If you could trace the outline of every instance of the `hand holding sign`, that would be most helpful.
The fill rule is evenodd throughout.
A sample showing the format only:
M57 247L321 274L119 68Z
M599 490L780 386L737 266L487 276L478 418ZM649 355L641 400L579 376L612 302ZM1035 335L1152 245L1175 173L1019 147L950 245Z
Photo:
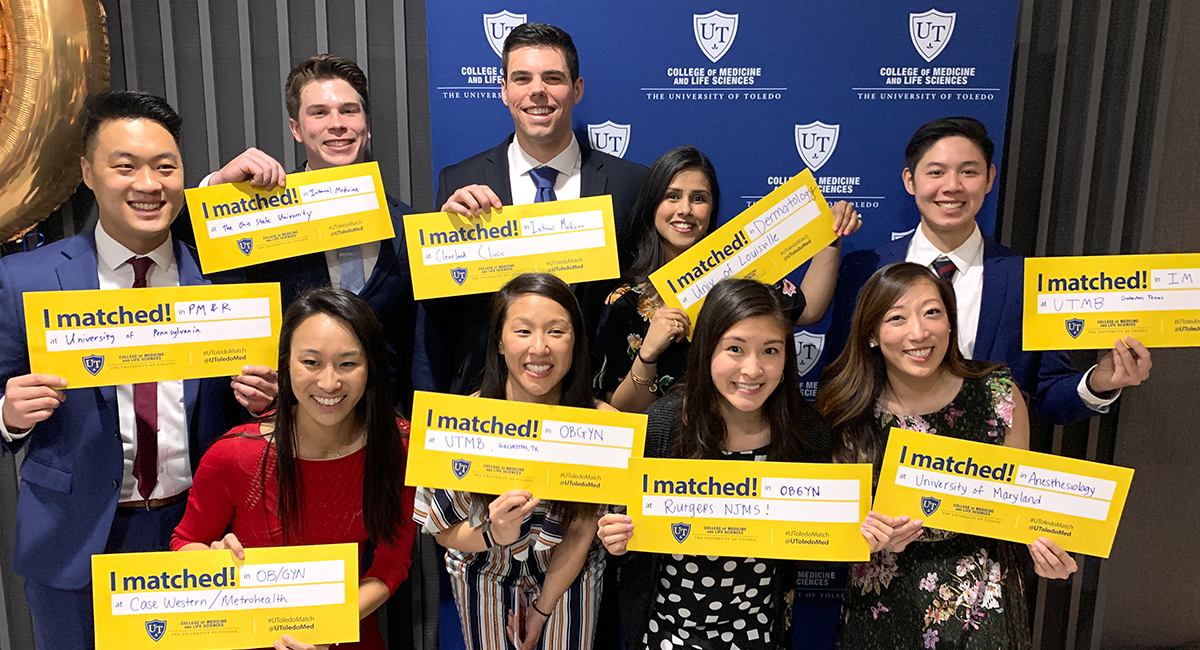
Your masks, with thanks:
M633 533L634 528L631 517L623 514L609 513L599 519L597 535L608 552L613 555L624 555L627 551L627 545Z
M67 387L67 380L61 377L44 374L27 374L8 379L6 386L1 417L5 427L11 433L22 433L50 417L58 406L65 401L65 394L61 391Z
M251 147L228 163L209 178L209 185L242 182L248 182L253 186L268 190L278 187L286 187L286 171L278 161L259 149Z
M465 217L476 217L485 212L493 209L498 210L503 207L502 202L489 186L476 184L466 186L455 191L447 200L440 209L440 211L457 213Z
M494 542L500 546L507 546L515 542L520 537L521 525L536 506L540 503L539 499L533 497L530 492L523 490L511 490L495 498L489 505L490 533Z
M1120 389L1125 387L1136 386L1148 379L1152 364L1149 350L1134 337L1125 337L1123 341L1116 341L1112 350L1102 357L1088 378L1089 389L1098 394Z

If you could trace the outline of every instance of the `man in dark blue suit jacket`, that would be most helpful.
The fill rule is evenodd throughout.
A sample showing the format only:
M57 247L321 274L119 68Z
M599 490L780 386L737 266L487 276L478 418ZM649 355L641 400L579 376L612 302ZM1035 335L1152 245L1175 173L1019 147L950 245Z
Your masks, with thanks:
M396 407L407 416L411 412L413 347L416 313L403 226L403 215L414 213L411 207L389 196L387 202L395 237L378 242L269 262L213 276L216 281L280 282L284 309L305 289L330 285L354 291L374 309L387 332L388 366ZM306 164L295 171L316 170L365 162L370 138L370 109L367 77L353 60L330 54L318 54L302 62L291 71L286 82L285 96L293 137L306 148ZM201 185L243 181L267 188L285 184L285 170L277 160L253 147L204 180ZM359 269L361 286L343 276L342 252L351 254L350 264Z
M61 377L30 374L22 294L27 291L89 290L130 287L136 278L134 258L151 260L144 276L147 286L205 285L193 251L170 237L169 227L183 204L183 176L178 146L180 119L164 100L140 93L107 91L90 100L85 126L84 180L95 193L99 212L98 226L82 234L29 252L0 259L0 372L3 451L27 450L20 472L14 569L24 577L38 648L92 648L91 555L107 552L167 550L171 532L183 514L192 471L206 447L236 422L236 409L228 377L153 383L158 416L147 434L156 437L158 474L153 481L135 478L132 468L139 448L133 401L136 390L126 386L71 389ZM245 407L262 410L267 403L247 400Z
M1032 407L1043 417L1059 425L1081 420L1103 412L1125 386L1134 386L1148 378L1151 363L1149 350L1128 336L1085 373L1075 370L1065 352L1030 352L1022 349L1023 280L1024 258L1000 244L982 238L974 219L994 180L993 145L982 123L970 118L941 118L920 127L909 142L903 179L921 214L921 224L912 235L871 250L854 252L842 261L826 352L827 362L839 355L846 342L858 290L875 271L891 263L909 261L937 268L939 259L953 262L954 267L946 267L959 302L959 341L967 358L1009 364L1018 387L1031 396Z
M578 55L570 36L560 28L538 23L517 25L506 39L502 57L504 76L500 90L514 120L515 132L497 146L440 171L437 202L441 210L471 216L506 205L533 203L537 188L530 174L532 169L546 167L554 170L553 194L559 200L608 194L612 196L618 249L622 268L631 254L629 214L647 170L645 166L590 149L578 141L571 129L571 109L582 98L583 80L579 75ZM481 379L487 334L489 295L474 295L423 301L423 316L418 343L418 388L462 394L475 392ZM589 341L593 340L604 299L615 285L615 280L582 283L574 287L587 325Z

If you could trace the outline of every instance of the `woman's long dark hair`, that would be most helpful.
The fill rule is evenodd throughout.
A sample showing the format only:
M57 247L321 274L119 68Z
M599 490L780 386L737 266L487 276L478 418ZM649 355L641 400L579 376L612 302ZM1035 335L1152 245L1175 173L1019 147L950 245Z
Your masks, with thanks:
M965 360L958 344L957 306L953 288L924 266L905 262L885 266L870 277L859 292L847 343L842 353L823 371L815 407L830 426L834 457L837 462L874 464L878 473L887 439L886 431L879 433L873 422L874 408L888 382L885 359L879 347L872 347L870 342L877 337L887 313L906 292L925 281L935 287L944 306L949 325L948 346L940 366L957 376L967 378L984 377L999 366Z
M708 230L712 230L716 225L720 199L720 193L715 170L709 158L692 145L685 145L673 149L660 156L652 165L642 185L631 210L631 240L638 242L634 258L622 278L622 282L634 286L645 284L650 274L656 271L665 263L662 241L655 224L656 213L672 181L678 173L690 170L700 171L707 179L710 187L711 209Z
M557 302L569 315L574 341L570 368L564 376L561 383L560 405L594 409L595 401L589 379L591 375L587 336L581 309L575 296L568 285L556 276L545 273L525 273L512 279L493 296L491 303L489 333L483 378L480 390L481 398L506 399L508 368L499 350L508 308L513 301L525 295L538 295Z
M773 461L812 462L828 461L828 446L823 431L818 434L819 418L799 391L792 324L787 317L781 295L772 287L750 279L726 279L716 284L708 294L697 320L688 358L681 427L682 434L676 438L675 452L679 458L710 459L720 458L727 431L720 405L725 398L718 392L711 379L711 363L721 340L730 329L745 319L766 316L777 324L784 340L784 369L781 381L764 403L763 412L771 433L766 457Z
M279 516L285 542L301 528L304 508L299 487L303 480L300 467L296 461L297 433L293 410L298 404L292 386L289 372L294 332L301 324L311 317L324 314L349 327L362 347L366 361L367 379L364 393L354 410L366 426L365 461L362 499L364 524L371 541L376 543L393 540L401 512L404 458L401 436L390 393L383 328L370 306L355 294L346 290L321 287L302 293L287 309L282 320L279 350L279 388L272 443L275 447Z
M573 336L571 367L562 378L559 405L583 408L594 408L596 404L589 379L591 375L587 336L581 308L569 286L556 276L545 273L526 273L513 278L493 296L491 303L489 333L483 378L480 390L480 397L496 399L507 399L508 366L499 351L508 308L512 302L525 295L538 295L552 300L561 306L569 315ZM597 505L565 502L560 505L567 524L597 511ZM475 494L472 498L486 510L494 495Z

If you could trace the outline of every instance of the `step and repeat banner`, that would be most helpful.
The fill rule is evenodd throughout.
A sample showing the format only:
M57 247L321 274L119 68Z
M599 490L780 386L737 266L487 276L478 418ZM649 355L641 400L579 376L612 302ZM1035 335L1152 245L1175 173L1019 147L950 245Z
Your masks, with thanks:
M569 31L579 52L585 94L573 113L575 133L594 148L649 166L661 153L681 144L695 144L715 162L723 197L718 223L724 223L807 167L829 201L851 200L864 220L862 230L845 241L844 252L873 247L913 231L920 217L901 180L906 142L918 126L939 116L966 115L983 121L997 145L996 167L1004 137L1019 0L994 2L861 0L648 3L628 0L599 3L568 3L545 0L427 2L433 172L496 145L514 130L510 115L500 97L502 43L509 30L522 22L547 22ZM796 332L802 388L814 397L825 323ZM991 235L995 220L995 191L977 217L985 235Z

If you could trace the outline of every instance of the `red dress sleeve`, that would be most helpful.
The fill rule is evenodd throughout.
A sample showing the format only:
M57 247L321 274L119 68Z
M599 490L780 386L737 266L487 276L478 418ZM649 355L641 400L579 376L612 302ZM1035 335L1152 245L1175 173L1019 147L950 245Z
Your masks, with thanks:
M412 548L416 533L416 526L413 520L413 508L415 496L415 487L403 486L401 496L401 508L395 529L395 538L390 542L377 545L371 567L363 577L380 579L387 587L391 595L396 589L408 576L411 563ZM401 434L406 464L408 444L409 423L403 419L397 418ZM401 484L404 479L404 463L399 469Z
M207 545L222 538L233 519L237 505L245 496L244 492L249 482L239 463L240 455L251 452L247 448L253 441L238 435L258 434L258 425L253 423L235 428L211 446L202 458L194 476L185 513L180 524L176 527L170 543L171 550L177 551L189 543L202 543Z

